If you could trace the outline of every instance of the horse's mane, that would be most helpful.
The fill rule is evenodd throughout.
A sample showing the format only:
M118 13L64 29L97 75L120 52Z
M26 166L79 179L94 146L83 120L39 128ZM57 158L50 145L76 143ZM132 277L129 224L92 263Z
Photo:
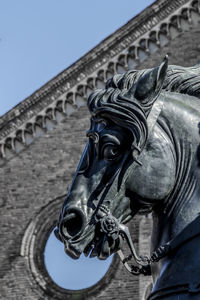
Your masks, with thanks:
M185 67L173 65L169 65L168 68L167 73L162 89L168 91L172 92L176 92L186 94L200 98L200 64L190 67ZM125 89L129 89L133 84L137 82L140 77L151 69L146 69L144 70L133 70L129 71L124 74L119 74L115 75L107 81L106 85L106 89L110 87L120 89L121 91Z
M109 119L120 126L130 129L134 138L134 142L142 148L147 138L148 132L148 128L146 120L151 108L152 107L147 107L130 98L126 93L143 75L152 69L145 69L143 70L131 70L123 74L118 74L109 79L106 84L105 89L98 89L91 94L88 99L88 107L93 119ZM168 67L162 90L170 92L176 92L200 98L200 64L192 67L185 67L170 65Z
M167 91L176 92L193 96L200 98L200 64L199 64L192 67L186 67L176 66L172 65L168 67L167 75L165 80L164 82L163 89Z

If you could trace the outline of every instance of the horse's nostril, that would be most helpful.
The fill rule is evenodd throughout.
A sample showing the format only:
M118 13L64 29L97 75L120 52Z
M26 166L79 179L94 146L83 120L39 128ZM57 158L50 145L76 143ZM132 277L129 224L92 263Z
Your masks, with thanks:
M61 232L65 237L69 238L74 237L81 234L85 226L85 217L83 213L77 208L69 208L71 209L67 209L66 213L61 223Z

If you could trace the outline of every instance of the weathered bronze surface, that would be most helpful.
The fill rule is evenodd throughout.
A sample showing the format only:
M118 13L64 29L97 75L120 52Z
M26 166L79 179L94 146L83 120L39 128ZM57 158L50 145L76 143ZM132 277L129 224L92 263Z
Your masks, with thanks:
M113 253L117 251L125 266L131 273L148 275L152 273L155 284L150 299L200 299L200 216L199 186L200 168L200 66L186 68L175 66L168 66L167 58L156 68L138 71L134 70L121 75L116 75L108 81L104 90L100 89L93 92L88 99L88 107L91 114L91 126L87 133L88 141L82 156L69 192L62 209L55 234L64 243L66 253L76 260L83 253L92 257L97 256L101 259L105 259ZM131 239L128 229L124 224L140 211L146 213L153 212L152 253L148 258L137 254ZM125 258L121 250L121 245L125 241L129 244L131 255ZM134 265L131 265L131 259L135 259Z

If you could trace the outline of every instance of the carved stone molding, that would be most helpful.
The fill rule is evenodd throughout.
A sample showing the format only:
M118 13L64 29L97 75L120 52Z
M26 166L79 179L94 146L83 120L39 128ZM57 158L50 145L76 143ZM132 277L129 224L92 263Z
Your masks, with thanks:
M5 115L0 120L0 164L4 164L7 160L30 144L35 138L43 135L82 106L86 105L86 100L89 94L96 88L103 88L107 79L117 73L123 73L130 69L138 68L141 63L154 53L167 44L170 40L175 38L183 31L188 30L189 26L198 24L200 20L200 2L197 0L183 1L185 0L158 0L139 15L134 18L102 42L69 68L65 70Z

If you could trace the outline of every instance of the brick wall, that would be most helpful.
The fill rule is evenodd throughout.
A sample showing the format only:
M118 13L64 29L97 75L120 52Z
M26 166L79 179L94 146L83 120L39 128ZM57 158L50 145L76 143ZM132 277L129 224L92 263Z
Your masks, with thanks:
M56 199L65 195L74 173L86 140L85 133L89 126L89 116L86 107L82 107L59 125L36 140L31 144L8 161L0 170L0 175L1 195L0 200L1 212L0 223L1 227L0 238L0 266L1 264L0 275L1 284L0 293L0 299L31 299L37 300L44 299L58 299L56 295L46 293L36 283L31 275L28 267L27 258L20 255L21 244L24 233L28 225L42 208ZM167 45L151 56L145 62L140 65L140 68L152 67L160 63L165 54L169 53L169 63L190 66L200 62L200 28L197 26L193 28L188 28L188 32L183 32L175 39L170 41ZM131 276L124 269L122 265L116 262L113 278L108 277L106 278L102 289L100 285L96 289L96 295L89 298L108 299L142 299L144 293L143 289L148 285L148 280ZM139 250L142 251L146 246L145 241L149 235L148 228L150 220L144 218L140 223L140 217L130 226L137 245L139 242ZM75 299L83 299L81 295L74 295ZM140 236L138 241L138 232L140 232ZM51 227L51 220L48 221Z

